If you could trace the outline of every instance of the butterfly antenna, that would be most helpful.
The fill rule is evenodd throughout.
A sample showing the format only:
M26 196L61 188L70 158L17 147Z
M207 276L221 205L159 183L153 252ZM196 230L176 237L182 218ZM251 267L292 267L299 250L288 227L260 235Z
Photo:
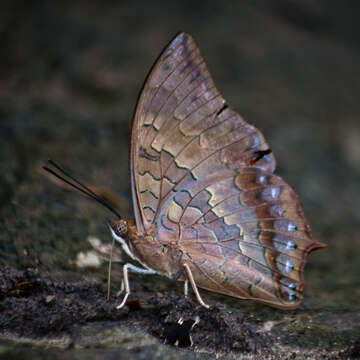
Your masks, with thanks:
M89 188L72 176L56 163L49 158L48 163L58 170L61 173L59 174L55 171L47 166L43 165L43 169L62 181L94 200L101 204L116 215L118 219L122 219L121 218L120 214L109 204L101 197Z

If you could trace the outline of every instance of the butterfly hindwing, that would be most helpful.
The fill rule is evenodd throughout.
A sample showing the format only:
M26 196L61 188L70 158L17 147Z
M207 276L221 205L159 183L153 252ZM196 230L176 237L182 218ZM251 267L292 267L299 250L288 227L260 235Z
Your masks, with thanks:
M281 308L294 308L301 302L304 284L303 271L308 254L322 245L313 240L309 224L303 214L301 204L292 188L279 177L270 172L265 172L261 169L244 167L213 176L192 186L188 185L174 193L167 201L160 214L163 224L172 224L174 231L180 234L178 242L193 269L194 278L198 286L214 291L241 298L252 298ZM160 229L159 234L162 238L167 236L166 231Z

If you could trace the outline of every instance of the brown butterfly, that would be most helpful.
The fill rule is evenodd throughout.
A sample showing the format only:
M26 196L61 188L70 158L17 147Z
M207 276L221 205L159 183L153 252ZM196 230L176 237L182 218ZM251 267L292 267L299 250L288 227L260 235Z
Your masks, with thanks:
M311 252L326 247L323 243L314 240L308 220L304 216L302 205L293 189L279 177L273 174L276 165L274 156L260 131L248 123L236 112L226 105L225 100L215 86L197 45L189 34L180 33L168 45L155 63L146 80L137 104L133 123L131 141L131 184L135 220L124 220L108 221L113 237L120 243L127 254L141 263L143 268L128 264L123 266L125 296L118 308L123 307L130 293L128 270L145 274L162 274L174 280L184 281L186 296L189 281L200 304L209 307L201 298L197 287L239 298L256 300L281 309L292 309L298 306L303 298L304 280L303 272L307 257ZM86 194L92 197L99 198L95 193Z

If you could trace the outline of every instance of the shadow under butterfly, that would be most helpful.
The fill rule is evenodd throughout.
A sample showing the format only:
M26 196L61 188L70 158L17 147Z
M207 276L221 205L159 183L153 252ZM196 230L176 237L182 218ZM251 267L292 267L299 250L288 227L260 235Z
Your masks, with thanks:
M71 185L105 205L117 215L117 221L109 220L109 226L114 239L118 241L128 255L140 262L141 268L129 263L124 265L122 288L126 291L123 300L117 308L123 307L130 293L128 271L146 274L162 274L174 280L184 281L185 296L187 295L189 281L199 303L205 307L210 307L201 298L197 287L238 298L255 300L282 309L295 309L302 301L305 282L303 272L307 257L312 251L324 248L325 244L315 240L299 199L293 189L277 175L273 174L276 166L275 158L261 132L255 127L247 123L239 114L229 107L215 85L197 46L192 37L186 33L180 33L174 38L157 59L145 82L136 106L131 137L131 186L135 220L125 220L98 195L70 176L54 163L50 163L76 183ZM70 183L48 167L43 168Z

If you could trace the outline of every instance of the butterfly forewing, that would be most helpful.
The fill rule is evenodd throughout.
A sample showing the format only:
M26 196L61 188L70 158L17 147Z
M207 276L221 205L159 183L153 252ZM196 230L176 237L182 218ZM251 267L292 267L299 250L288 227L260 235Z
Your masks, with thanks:
M162 202L172 189L185 177L190 174L195 177L207 175L213 163L217 165L218 170L247 165L257 157L259 152L269 149L262 135L255 127L246 123L240 115L225 106L225 101L215 86L198 48L190 35L181 32L170 44L159 57L146 81L137 105L133 126L131 151L133 196L135 203L136 219L139 230L146 231L154 221ZM257 161L257 166L273 171L275 167L275 161L272 154L267 154Z
M216 88L198 48L190 35L181 33L168 45L155 64L146 81L137 105L132 132L131 165L132 188L136 221L139 233L145 233L151 229L155 232L157 241L165 244L175 239L183 255L182 261L186 261L191 268L197 285L210 290L242 298L251 298L276 306L286 308L295 307L301 300L304 283L303 270L308 253L323 246L313 240L309 224L304 216L300 202L291 187L273 173L275 169L275 159L261 132L256 128L244 121L240 115L226 105L222 96Z

